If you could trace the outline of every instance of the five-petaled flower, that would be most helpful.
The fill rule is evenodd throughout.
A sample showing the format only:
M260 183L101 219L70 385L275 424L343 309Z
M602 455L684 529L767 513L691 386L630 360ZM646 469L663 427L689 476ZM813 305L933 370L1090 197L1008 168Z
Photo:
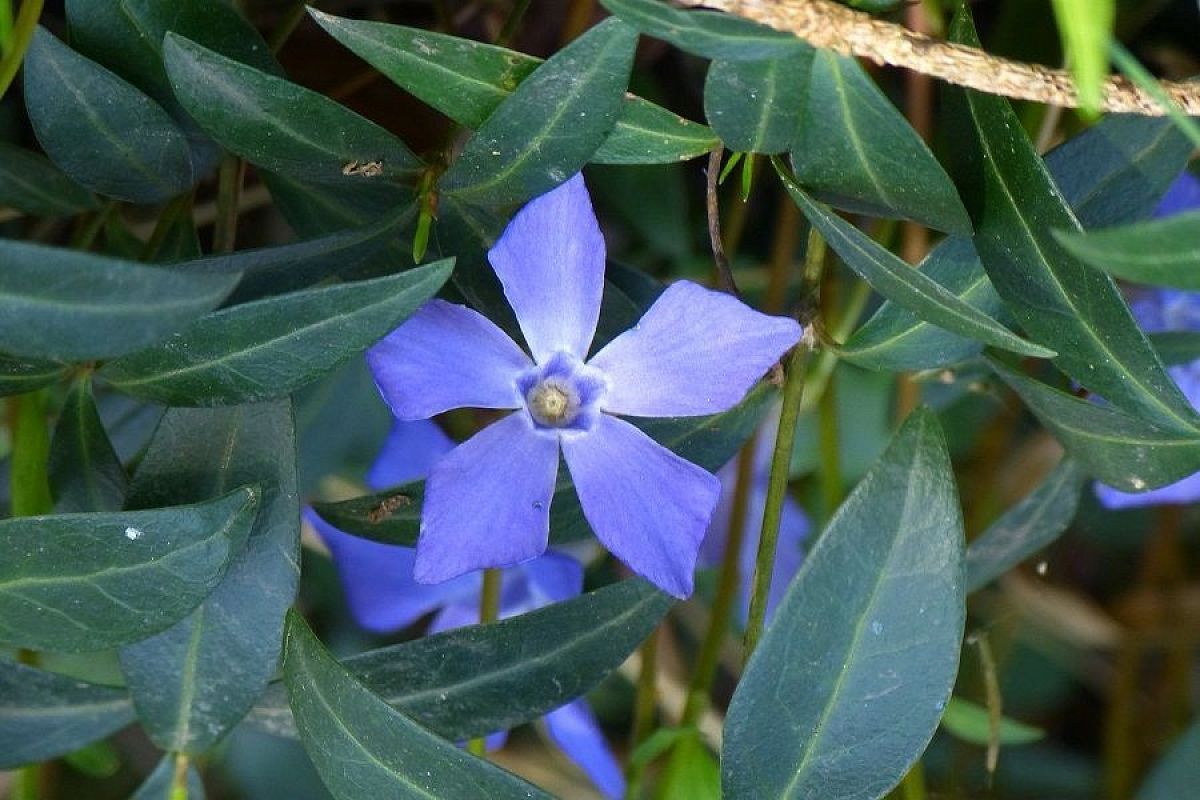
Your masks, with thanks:
M1148 332L1200 330L1200 293L1165 289L1150 289L1139 294L1131 304L1132 312L1142 328ZM1200 472L1173 483L1145 493L1128 493L1100 483L1095 484L1096 495L1102 505L1112 509L1192 503L1200 499ZM1186 171L1173 185L1157 207L1154 216L1161 218L1188 211L1200 210L1200 180ZM1189 363L1169 367L1168 372L1190 402L1200 409L1200 359Z
M540 555L547 547L550 503L554 492L561 449L586 518L599 539L619 560L666 591L683 598L691 594L696 554L720 492L716 477L668 450L619 416L662 417L705 415L729 410L801 335L796 321L757 313L733 297L684 281L670 285L636 325L588 358L598 319L604 282L605 246L581 175L576 177L530 202L516 215L488 255L533 358L487 318L466 307L434 299L369 351L368 359L383 397L400 420L425 419L454 408L470 407L516 411L479 432L435 464L427 482L414 573L419 583L437 583L480 568L510 566Z

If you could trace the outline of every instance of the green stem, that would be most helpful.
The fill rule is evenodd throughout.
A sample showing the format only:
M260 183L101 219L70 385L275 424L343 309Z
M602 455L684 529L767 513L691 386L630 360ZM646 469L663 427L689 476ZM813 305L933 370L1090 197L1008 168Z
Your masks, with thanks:
M498 619L502 579L502 570L494 568L490 568L483 571L480 601L480 624L487 624L493 623ZM468 751L481 757L486 755L486 741L483 737L472 739L468 742Z
M11 36L13 23L12 10L12 4L11 0L0 0L0 57L4 57L8 55L11 50Z
M34 516L52 512L53 506L47 472L50 438L45 409L45 391L34 391L10 399L12 444L10 478L10 494L11 512L13 516Z
M821 397L818 408L818 450L819 454L818 469L818 477L822 500L825 521L830 519L842 501L844 491L842 482L838 426L836 384L830 383Z
M10 34L9 40L10 46L0 63L0 99L4 96L16 75L30 44L43 8L43 0L24 0Z
M836 351L829 349L821 349L811 369L807 382L807 387L801 407L801 414L809 412L818 405L825 392L838 360ZM855 285L841 317L832 332L832 337L835 342L844 342L849 336L858 322L871 296L871 289L868 283L859 280Z
M161 214L149 239L143 247L140 256L140 260L145 262L152 261L158 253L171 228L184 212L190 211L192 200L192 192L187 192L169 201Z
M922 762L918 760L910 769L900 783L900 795L902 800L927 800L927 793Z
M657 655L660 630L656 627L640 648L641 662L636 690L633 721L630 736L630 752L636 752L638 747L647 740L653 730L657 711ZM643 764L636 764L631 760L626 769L626 789L625 798L631 800L639 795L645 767Z
M187 755L183 753L176 753L175 756L173 776L171 788L170 800L188 800L188 773L189 759Z
M244 162L232 155L226 155L221 162L218 175L218 192L216 202L217 211L213 235L213 252L220 254L233 252L236 238L239 210L239 203L244 172Z
M84 218L71 239L70 244L71 249L86 250L91 247L111 215L117 210L117 201L111 199L98 211Z
M510 13L503 25L496 39L495 44L501 46L508 46L512 41L526 12L531 4L531 0L516 0Z
M272 32L268 40L268 45L272 53L277 54L282 48L303 19L309 7L316 7L316 1L302 0L286 11L279 23Z

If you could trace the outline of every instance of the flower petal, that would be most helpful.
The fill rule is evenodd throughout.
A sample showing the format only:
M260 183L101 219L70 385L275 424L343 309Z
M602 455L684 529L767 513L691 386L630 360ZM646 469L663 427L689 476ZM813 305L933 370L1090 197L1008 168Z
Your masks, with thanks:
M522 400L515 384L517 377L533 365L514 342L488 319L471 309L439 300L426 303L412 316L368 351L367 358L381 393L395 415L402 420L425 419L454 408L465 407L507 409L521 407Z
M476 569L511 566L539 555L545 550L548 536L550 503L554 489L558 462L558 443L556 437L536 431L527 413L517 412L487 427L449 453L436 464L427 480L414 575L420 583L438 583Z
M585 358L596 328L603 289L605 258L605 246L582 176L577 175L555 189L532 200L517 213L489 253L489 259L503 286L505 294L517 317L526 340L536 361L540 364L557 351L569 352L581 359Z
M709 290L690 282L682 281L669 286L634 328L620 335L593 357L588 364L602 370L610 384L601 401L603 410L613 413L648 417L704 415L724 411L739 402L753 384L801 337L801 326L792 319L765 315L752 309L730 295Z
M617 800L625 795L625 783L622 771L609 746L593 714L584 700L578 699L547 714L544 718L548 734L555 743L574 763L578 765L605 796Z
M1128 493L1098 482L1095 485L1095 494L1100 503L1108 509L1122 509L1168 505L1186 505L1200 500L1200 472L1173 483L1144 493Z
M541 557L524 563L505 573L502 580L500 614L501 618L516 616L579 595L583 586L583 566L573 558L562 553L548 552Z
M594 428L585 435L562 437L563 452L575 483L585 517L602 543L621 561L668 593L684 599L691 594L697 552L721 491L717 477L674 454L625 421L601 413Z
M1153 215L1159 218L1193 210L1200 209L1200 179L1186 170L1174 182L1160 201Z
M445 603L466 597L478 597L480 581L479 575L470 575L432 587L417 584L412 576L415 553L411 548L383 544L352 536L331 526L310 509L306 508L303 513L305 520L312 525L329 548L339 574L351 613L357 623L366 630L379 633L390 633L407 626Z
M434 463L454 448L454 442L431 420L395 421L384 445L367 475L367 483L370 488L378 490L425 478Z

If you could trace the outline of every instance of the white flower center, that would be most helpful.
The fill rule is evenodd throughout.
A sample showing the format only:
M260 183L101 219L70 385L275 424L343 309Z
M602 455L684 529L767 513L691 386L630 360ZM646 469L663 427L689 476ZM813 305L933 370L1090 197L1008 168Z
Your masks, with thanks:
M605 388L603 376L568 353L556 353L550 359L528 371L518 379L518 387L524 398L527 410L536 426L545 429L568 429L581 431L590 429L599 411L598 401Z
M529 390L526 400L531 413L538 422L551 427L560 427L571 423L578 412L580 403L577 395L559 381L552 379L539 383Z

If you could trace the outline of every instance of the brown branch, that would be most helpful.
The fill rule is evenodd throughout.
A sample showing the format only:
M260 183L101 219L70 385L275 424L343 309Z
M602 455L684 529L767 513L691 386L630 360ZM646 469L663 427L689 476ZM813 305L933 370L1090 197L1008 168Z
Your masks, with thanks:
M740 294L733 275L732 270L724 249L720 221L718 183L724 147L718 146L710 153L706 175L706 207L709 237L720 289L739 298Z
M1070 74L1062 70L1005 59L972 47L942 41L828 0L674 0L679 6L703 6L729 12L798 36L815 47L869 60L878 64L902 67L960 86L1017 99L1075 108L1081 105ZM1114 76L1105 81L1103 111L1161 116L1167 112L1155 99L1123 77ZM1200 116L1200 84L1162 81L1159 87L1187 114Z

